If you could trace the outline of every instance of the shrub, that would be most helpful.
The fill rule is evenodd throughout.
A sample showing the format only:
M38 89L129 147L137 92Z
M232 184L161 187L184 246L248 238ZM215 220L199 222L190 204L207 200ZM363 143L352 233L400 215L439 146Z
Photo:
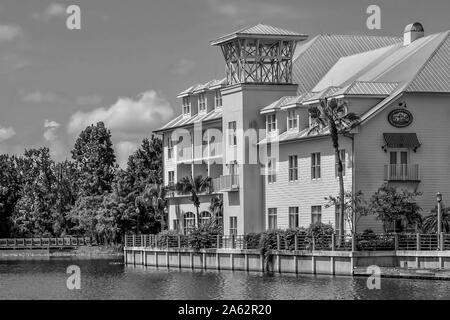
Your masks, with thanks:
M179 232L171 230L166 230L160 233L159 232L157 239L157 243L158 247L166 247L169 243L169 247L178 247L178 236L182 236Z
M334 233L334 227L330 224L325 224L318 222L320 223L311 224L306 231L308 244L307 249L312 249L313 239L314 238L315 249L322 249L331 247L332 243L332 236Z
M190 247L197 251L201 249L209 248L213 248L217 246L217 236L222 234L222 228L215 219L212 219L200 225L199 227L192 229L187 237L188 243Z
M255 249L260 248L261 233L249 233L244 236L244 240L247 245L247 249Z
M287 229L284 234L284 240L285 244L284 249L292 251L295 250L295 236L297 236L299 242L301 239L305 239L307 232L305 228L294 228L292 229ZM299 249L303 248L304 246L300 243Z

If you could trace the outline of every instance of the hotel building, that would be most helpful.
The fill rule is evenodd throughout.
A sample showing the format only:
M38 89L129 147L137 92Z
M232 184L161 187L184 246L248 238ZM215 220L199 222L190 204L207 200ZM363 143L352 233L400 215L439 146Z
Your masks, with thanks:
M208 219L211 197L223 198L223 223L225 235L238 235L270 229L303 226L319 221L337 226L336 208L326 206L325 196L338 196L339 188L335 155L328 132L308 133L311 124L308 108L328 97L347 101L347 111L360 115L360 123L348 134L339 138L344 164L344 183L346 191L362 191L367 199L384 183L400 188L422 192L418 200L425 214L435 206L435 196L438 191L444 195L444 200L450 196L450 30L426 36L420 22L406 26L403 37L389 37L346 35L318 35L310 39L305 35L270 26L260 25L242 29L213 41L211 45L220 47L225 60L226 75L224 79L193 86L180 93L181 114L155 132L162 135L164 143L164 180L168 186L187 176L210 176L213 180L213 189L200 196L200 219ZM186 230L194 224L196 211L188 195L172 192L169 201L169 217L170 229ZM359 233L368 228L380 233L383 225L372 216L359 218L356 228Z

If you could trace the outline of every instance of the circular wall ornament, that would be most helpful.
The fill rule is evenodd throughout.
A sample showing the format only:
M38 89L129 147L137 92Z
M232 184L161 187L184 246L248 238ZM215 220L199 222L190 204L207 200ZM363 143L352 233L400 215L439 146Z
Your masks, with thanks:
M396 109L392 111L391 111L388 116L388 120L389 122L392 126L400 128L409 126L413 121L413 117L411 113L407 110L403 109Z

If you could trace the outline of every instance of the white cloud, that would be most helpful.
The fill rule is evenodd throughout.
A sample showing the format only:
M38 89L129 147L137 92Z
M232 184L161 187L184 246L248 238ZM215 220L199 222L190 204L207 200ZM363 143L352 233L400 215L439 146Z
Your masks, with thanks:
M21 96L21 100L24 102L41 104L42 103L60 103L64 102L64 99L55 94L51 92L44 92L37 90L38 91L28 92L28 93L23 90L19 92Z
M173 71L176 75L183 76L187 75L187 74L195 68L195 62L191 60L185 58L181 58L175 66L174 65Z
M50 141L56 141L58 137L57 134L57 130L60 126L60 124L54 121L45 120L44 127L47 130L45 130L43 135L45 140Z
M23 34L22 30L20 26L10 25L0 25L0 43L3 42L7 42L12 41L19 37Z
M244 18L249 18L254 19L255 16L259 19L270 19L276 16L282 16L284 20L299 20L304 14L304 12L299 12L298 8L291 5L265 0L205 0L212 11L232 19L238 20L240 24L244 24L246 19Z
M50 21L52 18L57 17L61 17L66 15L66 8L63 4L57 3L52 3L42 12L37 12L33 13L33 18L37 20L46 21Z
M117 159L117 162L121 168L126 168L129 156L139 148L139 143L137 143L129 141L121 141L115 144L115 151Z
M100 104L102 101L103 99L104 98L98 95L91 95L89 96L80 96L76 98L76 104L80 106L96 106Z
M151 90L140 94L136 100L126 97L122 97L113 105L108 108L101 107L88 112L79 111L72 115L67 128L69 133L76 134L83 130L90 125L102 121L113 133L113 135L123 137L135 133L150 134L152 129L154 129L170 119L173 115L173 110L168 101L160 96L156 91Z
M0 142L1 142L5 141L11 138L16 134L15 130L11 127L4 127L0 125Z

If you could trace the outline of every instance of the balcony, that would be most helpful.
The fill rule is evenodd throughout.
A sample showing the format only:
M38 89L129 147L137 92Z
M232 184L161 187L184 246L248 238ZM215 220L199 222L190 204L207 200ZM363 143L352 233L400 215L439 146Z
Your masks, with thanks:
M192 147L190 146L188 147L181 147L177 148L177 162L179 163L183 163L192 162L193 157L192 156Z
M229 192L238 191L239 189L239 175L226 175L224 176L220 176L219 178L213 179L213 187L215 191L225 192Z
M399 182L397 181L414 182L420 182L420 172L418 164L402 164L398 165L384 165L384 180L386 181Z

